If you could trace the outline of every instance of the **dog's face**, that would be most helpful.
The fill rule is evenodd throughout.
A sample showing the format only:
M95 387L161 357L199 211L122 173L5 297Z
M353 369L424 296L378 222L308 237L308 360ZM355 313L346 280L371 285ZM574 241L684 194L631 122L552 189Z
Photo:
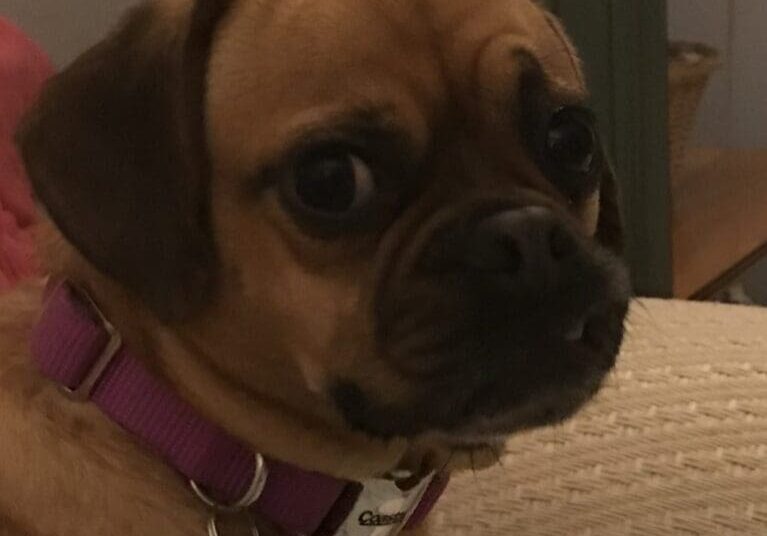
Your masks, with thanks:
M620 231L615 186L603 154L574 54L555 21L529 0L302 0L165 1L138 8L124 29L91 52L54 82L20 138L36 192L63 233L93 265L138 296L155 315L190 341L217 371L247 392L274 398L302 413L381 438L437 435L455 443L481 441L567 417L593 395L615 362L629 295L626 272L620 260Z

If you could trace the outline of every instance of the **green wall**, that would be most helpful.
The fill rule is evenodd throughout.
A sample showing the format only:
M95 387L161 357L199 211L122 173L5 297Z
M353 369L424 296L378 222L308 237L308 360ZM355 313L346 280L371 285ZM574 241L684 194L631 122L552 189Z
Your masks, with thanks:
M593 97L593 105L600 119L604 136L622 187L624 212L627 228L628 259L631 266L637 294L669 297L672 292L671 241L670 233L671 209L668 172L666 74L667 25L665 0L550 0L546 3L562 19L581 53Z

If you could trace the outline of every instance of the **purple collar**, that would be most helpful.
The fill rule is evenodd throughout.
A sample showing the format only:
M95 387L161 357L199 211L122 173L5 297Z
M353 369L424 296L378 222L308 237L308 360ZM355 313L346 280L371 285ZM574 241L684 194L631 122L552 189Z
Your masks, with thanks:
M43 375L60 384L76 399L94 403L112 420L153 450L192 484L195 492L210 505L234 505L235 509L252 508L262 516L291 535L328 536L339 534L371 534L387 525L392 530L375 534L395 534L403 527L411 528L424 520L446 487L448 478L441 475L399 498L400 511L378 511L379 504L364 504L368 484L345 481L309 471L254 453L251 448L204 417L160 379L151 374L140 359L124 345L119 334L88 297L67 283L50 288L43 313L33 333L32 356ZM380 486L386 481L373 481L374 496L380 495Z

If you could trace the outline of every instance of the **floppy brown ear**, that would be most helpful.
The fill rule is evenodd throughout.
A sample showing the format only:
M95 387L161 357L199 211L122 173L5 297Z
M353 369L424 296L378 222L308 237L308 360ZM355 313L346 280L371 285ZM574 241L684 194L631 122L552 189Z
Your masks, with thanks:
M620 192L612 167L608 164L602 178L600 190L600 209L596 237L597 241L618 255L623 256L625 248L624 231Z
M224 12L229 1L201 0L194 2L152 2L133 9L119 31L89 51L52 81L18 134L18 141L35 193L60 231L96 268L138 294L161 318L168 321L192 313L210 298L215 278L216 256L209 216L209 170L204 131L204 98L207 61L216 23Z

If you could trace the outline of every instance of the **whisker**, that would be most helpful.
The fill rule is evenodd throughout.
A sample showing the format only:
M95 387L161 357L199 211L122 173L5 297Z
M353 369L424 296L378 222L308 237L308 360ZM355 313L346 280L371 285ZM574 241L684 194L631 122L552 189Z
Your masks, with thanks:
M667 337L671 337L670 333L667 330L662 324L658 322L653 313L652 309L641 299L634 299L632 304L643 312L643 318L650 324L652 328L660 332ZM632 315L628 315L625 325L628 333L632 333L636 323L632 320Z

